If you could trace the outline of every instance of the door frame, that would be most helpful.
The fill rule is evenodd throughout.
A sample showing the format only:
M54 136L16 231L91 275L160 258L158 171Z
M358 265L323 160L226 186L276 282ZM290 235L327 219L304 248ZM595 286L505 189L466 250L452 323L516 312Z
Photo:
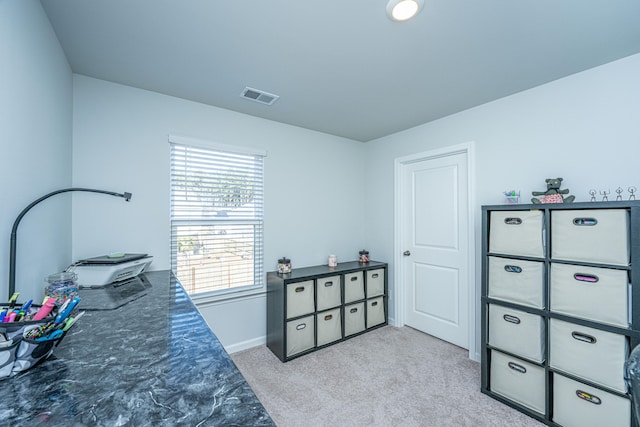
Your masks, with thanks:
M469 320L468 331L469 339L468 344L469 358L476 361L480 361L480 355L477 343L477 320L476 316L478 304L477 298L479 294L476 285L476 263L475 190L474 186L475 178L475 143L471 141L466 143L440 148L397 158L394 161L394 263L394 270L395 326L400 327L405 326L405 317L404 300L406 289L403 267L403 254L405 245L403 233L404 225L402 210L405 201L402 187L404 171L407 165L415 162L461 154L467 154L468 224L468 308Z

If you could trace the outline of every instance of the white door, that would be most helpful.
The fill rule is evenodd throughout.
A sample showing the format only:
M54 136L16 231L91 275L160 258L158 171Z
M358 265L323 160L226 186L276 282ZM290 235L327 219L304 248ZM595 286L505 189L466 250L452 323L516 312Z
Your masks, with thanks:
M402 175L402 203L401 207L403 252L404 302L405 324L464 348L468 348L469 321L468 250L468 208L467 153L457 153L445 156L425 159L404 165Z

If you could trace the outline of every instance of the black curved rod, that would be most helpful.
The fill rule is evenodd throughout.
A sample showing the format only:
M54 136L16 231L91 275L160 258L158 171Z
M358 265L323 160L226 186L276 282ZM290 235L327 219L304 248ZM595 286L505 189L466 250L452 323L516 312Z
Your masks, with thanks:
M9 275L9 299L15 293L15 276L16 254L17 229L20 222L26 213L37 204L55 195L62 193L79 191L82 192L87 192L100 193L124 198L128 203L133 195L129 192L119 193L102 190L83 188L67 188L65 189L57 190L47 194L30 203L27 207L23 209L17 217L13 225L10 240L10 252Z

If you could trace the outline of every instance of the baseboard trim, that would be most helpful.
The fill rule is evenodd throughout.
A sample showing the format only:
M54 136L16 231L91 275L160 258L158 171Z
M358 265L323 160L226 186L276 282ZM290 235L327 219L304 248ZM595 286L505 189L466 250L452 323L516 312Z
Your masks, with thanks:
M267 344L266 343L266 336L263 336L237 343L226 346L224 346L225 350L230 354L251 348Z

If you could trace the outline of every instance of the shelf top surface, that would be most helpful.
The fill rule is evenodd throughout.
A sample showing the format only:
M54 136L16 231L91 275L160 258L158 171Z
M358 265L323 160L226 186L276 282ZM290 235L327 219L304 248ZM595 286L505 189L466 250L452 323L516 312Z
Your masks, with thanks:
M602 202L586 202L564 203L532 204L512 204L490 205L483 205L482 210L534 210L557 209L608 209L617 208L640 207L640 200L627 200L617 201Z
M363 263L356 261L346 262L338 263L337 267L328 267L327 265L323 265L299 268L292 268L291 273L281 274L276 271L269 272L268 275L274 275L285 280L291 280L302 279L310 277L325 276L329 276L335 274L341 274L364 270L368 270L387 267L387 263L372 261L367 263Z

